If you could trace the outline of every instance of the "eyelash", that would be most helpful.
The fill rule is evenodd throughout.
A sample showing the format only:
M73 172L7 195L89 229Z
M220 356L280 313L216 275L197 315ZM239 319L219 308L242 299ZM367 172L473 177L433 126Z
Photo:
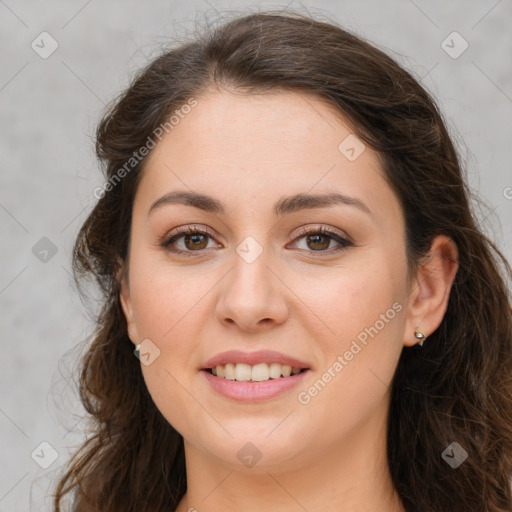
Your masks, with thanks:
M309 235L326 235L340 244L338 248L326 250L314 251L313 250L305 251L317 254L321 257L324 256L339 252L349 247L354 245L350 240L327 228L321 227L312 229L304 227L301 227L297 235L292 242ZM180 249L171 249L170 246L185 235L199 234L208 236L213 239L213 235L205 228L199 228L195 226L189 226L181 228L177 228L175 233L171 236L166 238L161 245L163 248L171 252L183 255L187 257L197 255L194 253L199 253L204 252L205 249L196 251L184 251Z

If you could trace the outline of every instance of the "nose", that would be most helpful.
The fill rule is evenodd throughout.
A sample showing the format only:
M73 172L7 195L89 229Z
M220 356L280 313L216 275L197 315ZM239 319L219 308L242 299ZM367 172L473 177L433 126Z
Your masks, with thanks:
M249 263L237 255L234 259L234 267L224 280L217 305L217 319L228 327L237 325L240 330L248 332L254 332L265 331L283 323L288 315L288 302L286 296L286 287L278 273L268 266L269 262L264 252L254 261Z

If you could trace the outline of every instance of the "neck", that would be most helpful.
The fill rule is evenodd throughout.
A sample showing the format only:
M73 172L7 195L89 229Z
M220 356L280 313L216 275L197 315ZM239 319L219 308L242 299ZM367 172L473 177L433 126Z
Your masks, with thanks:
M310 512L333 510L340 512L406 512L394 488L389 471L386 454L386 437L385 418L378 414L374 420L356 428L340 443L314 455L299 456L282 464L261 466L257 464L251 468L241 468L224 463L185 441L188 489L176 512L231 511L258 512L262 510L271 510L277 512L296 512L301 509Z

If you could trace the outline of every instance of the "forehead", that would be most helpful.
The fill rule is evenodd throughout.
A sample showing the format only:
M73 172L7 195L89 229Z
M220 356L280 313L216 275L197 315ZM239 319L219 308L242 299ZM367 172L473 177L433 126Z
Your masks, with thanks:
M339 143L353 132L339 110L326 101L315 96L289 91L268 92L260 94L245 94L226 91L211 91L195 99L198 104L185 115L173 117L174 125L150 156L147 165L151 167L151 161L174 158L193 160L211 158L229 167L239 167L249 168L267 163L283 164L287 161L294 164L307 156L309 164L315 164L322 168L328 163L333 164L339 161L340 154Z
M356 137L351 126L339 110L325 100L312 95L285 91L250 95L226 91L210 92L195 99L198 104L179 120L157 145L146 162L138 192L148 209L149 202L172 190L192 190L219 197L223 203L251 206L251 198L259 203L274 202L284 195L312 192L318 193L335 191L346 195L362 197L365 202L397 207L398 203L383 176L376 153Z

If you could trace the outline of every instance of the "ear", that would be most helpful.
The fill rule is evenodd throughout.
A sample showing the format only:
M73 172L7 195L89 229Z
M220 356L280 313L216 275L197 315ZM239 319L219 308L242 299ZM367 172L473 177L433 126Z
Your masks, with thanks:
M119 295L120 301L125 318L126 319L128 335L130 339L134 344L138 343L139 338L134 318L131 296L130 291L127 267L123 261L119 259L118 264L117 279L119 286Z
M407 346L412 346L418 342L414 334L417 329L427 337L439 327L446 312L451 289L458 267L458 250L456 245L448 236L440 235L433 240L428 254L420 263L416 274L412 282L408 306L408 314L406 322L403 343Z

